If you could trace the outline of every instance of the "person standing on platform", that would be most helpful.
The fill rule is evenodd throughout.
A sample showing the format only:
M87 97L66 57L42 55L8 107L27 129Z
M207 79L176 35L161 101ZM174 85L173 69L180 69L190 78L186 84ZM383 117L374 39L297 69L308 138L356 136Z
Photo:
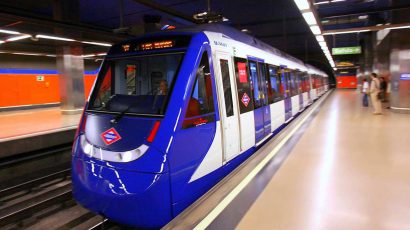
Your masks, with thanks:
M373 114L376 115L381 115L382 113L382 105L378 95L379 95L380 89L380 82L378 78L376 73L372 73L371 76L372 80L370 86L370 94L371 100L374 110Z
M363 107L368 107L368 99L369 87L369 83L368 83L366 78L363 79L362 94L363 94L362 103Z
M380 77L380 86L381 98L381 102L386 102L386 97L387 87L387 83L384 77Z

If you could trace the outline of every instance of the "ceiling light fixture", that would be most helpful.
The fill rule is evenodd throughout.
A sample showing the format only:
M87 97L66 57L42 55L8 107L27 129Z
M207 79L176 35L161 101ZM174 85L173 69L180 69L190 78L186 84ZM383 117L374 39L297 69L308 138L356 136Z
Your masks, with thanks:
M331 3L328 1L321 1L323 2L318 2L314 3L314 5L327 4Z
M47 35L43 35L39 34L41 35L36 35L35 38L39 38L48 39L54 40L69 41L75 41L77 40L62 37L52 36Z
M314 13L314 9L310 9L310 5L308 1L309 0L294 0L295 3L299 9L302 15L309 27L313 34L316 35L315 37L329 62L329 64L333 67L335 66L331 53L330 53L325 40L323 36L322 37L322 32L319 25L316 17ZM315 5L329 3L329 1L321 1L323 2L314 3ZM345 1L343 0L339 0L340 1ZM333 0L333 1L337 1L337 0Z
M18 52L14 52L10 54L20 55L35 56L45 56L43 54L33 53L28 53Z
M309 25L317 25L317 22L315 17L313 13L311 12L306 12L302 14L305 20L308 24Z
M99 42L82 41L81 42L81 43L88 44L96 45L100 46L104 46L108 47L112 46L112 44Z
M318 35L317 37L316 35L316 40L319 42L325 41L323 36L322 35Z
M385 28L388 29L393 29L391 30L398 29L403 29L410 28L410 26L397 26L399 27L395 27Z
M368 32L371 30L350 30L352 31L348 31L334 32L326 32L322 34L324 35L329 35L342 34L357 33Z
M22 34L20 32L9 30L0 29L0 33L10 34L15 35Z
M22 35L14 37L13 37L6 39L6 42L15 41L25 39L31 37L31 35Z
M90 54L86 55L82 55L83 58L95 57L97 55L93 54Z
M310 28L313 34L316 35L320 35L321 33L320 27L316 25L314 26L310 26Z
M309 3L307 0L294 0L294 1L296 4L300 11L309 9L310 8Z

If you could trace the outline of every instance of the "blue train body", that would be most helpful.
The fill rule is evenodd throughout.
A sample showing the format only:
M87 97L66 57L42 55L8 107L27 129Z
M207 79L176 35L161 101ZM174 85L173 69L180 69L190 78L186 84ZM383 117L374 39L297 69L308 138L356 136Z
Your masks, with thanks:
M76 200L87 209L120 223L141 228L154 229L162 227L180 213L247 158L291 117L299 112L325 89L325 83L315 88L314 78L323 75L286 56L247 35L219 25L208 25L193 30L159 33L123 42L112 47L104 62L81 120L73 147L72 168L73 193ZM255 90L257 80L274 83L266 70L271 70L271 64L281 70L280 64L286 60L286 66L290 71L293 62L308 81L309 89L297 90L298 110L285 116L285 105L292 103L291 97L285 96L290 89L286 81L275 85L279 99L275 102L269 90L275 90L272 84L262 84ZM248 65L252 61L258 65L258 72L254 77L249 69L243 71L242 59L248 59L244 63ZM238 128L233 134L223 125L232 119ZM232 53L220 58L214 54L227 48ZM238 138L236 147L226 136L234 134ZM277 74L275 80L286 79L286 70ZM258 42L254 45L248 44L239 55L246 40ZM162 95L161 84L167 84L167 95ZM292 83L302 85L303 80L295 77ZM240 89L241 83L250 85L250 89ZM261 55L260 50L264 50L270 58ZM257 56L265 61L255 60L249 56ZM225 36L224 40L220 41L214 37ZM243 58L234 63L235 58ZM234 40L228 36L236 36ZM218 77L224 80L219 82Z

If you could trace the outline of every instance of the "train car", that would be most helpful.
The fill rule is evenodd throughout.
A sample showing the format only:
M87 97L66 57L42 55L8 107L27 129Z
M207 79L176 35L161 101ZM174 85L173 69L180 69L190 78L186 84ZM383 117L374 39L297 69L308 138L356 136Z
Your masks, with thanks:
M324 78L317 70L307 68L304 63L279 51L248 35L220 24L209 24L181 30L154 33L114 45L105 58L81 120L73 147L72 166L73 196L81 205L114 221L139 228L160 228L180 213L258 149L269 138L313 101L319 94L312 95L312 76Z

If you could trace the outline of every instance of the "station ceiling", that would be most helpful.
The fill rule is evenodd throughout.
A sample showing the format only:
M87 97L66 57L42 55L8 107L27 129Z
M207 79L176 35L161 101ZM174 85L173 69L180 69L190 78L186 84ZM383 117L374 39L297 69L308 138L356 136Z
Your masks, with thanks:
M83 0L79 1L65 0L1 0L0 5L0 29L17 31L35 36L39 34L64 36L72 38L78 41L91 41L107 43L114 43L129 37L144 33L150 30L159 29L165 25L171 25L179 27L197 24L191 16L208 10L209 5L211 11L221 14L228 19L225 23L242 30L247 30L250 34L275 47L331 74L332 70L319 45L293 0L261 0L257 1L241 0L232 1L228 0L121 0ZM406 0L309 0L320 22L323 32L334 32L378 26L392 23L393 15L397 12L410 15L410 1ZM68 42L43 39L28 39L0 44L0 51L55 53L56 47L64 45ZM329 48L362 45L365 36L370 36L370 33L349 33L326 35L325 39ZM72 10L66 18L56 17L56 7L59 3L65 5L68 1ZM83 44L84 54L106 52L108 47L90 44ZM0 41L4 41L15 35L0 33ZM400 23L409 23L410 19L395 19ZM354 57L352 62L359 62L358 58Z

